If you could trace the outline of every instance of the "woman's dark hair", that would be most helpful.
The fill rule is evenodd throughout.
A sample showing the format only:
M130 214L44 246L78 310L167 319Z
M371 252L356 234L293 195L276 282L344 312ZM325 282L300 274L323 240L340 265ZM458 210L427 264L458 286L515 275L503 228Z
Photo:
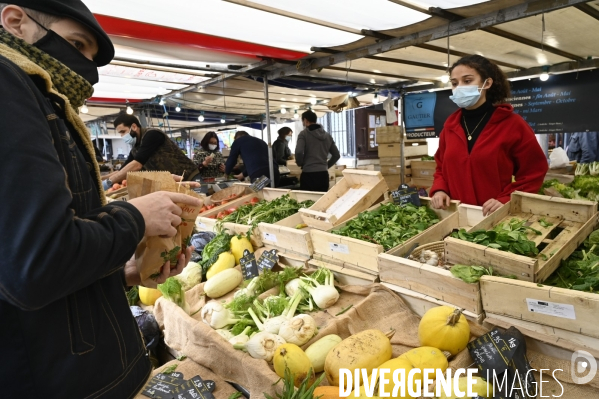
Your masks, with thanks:
M511 95L510 84L504 72L496 65L484 57L479 55L470 55L460 59L452 65L449 71L451 73L456 66L464 65L474 69L479 73L483 81L489 78L493 80L492 86L487 90L486 99L493 104L504 103Z
M217 135L214 131L209 131L211 132L206 133L204 137L202 139L200 144L202 148L206 151L209 151L209 147L210 141L214 137L217 141L217 146L216 150L217 152L220 148L220 141Z
M290 133L292 133L292 129L288 127L282 127L282 128L278 130L278 133L279 137L284 137L288 135Z

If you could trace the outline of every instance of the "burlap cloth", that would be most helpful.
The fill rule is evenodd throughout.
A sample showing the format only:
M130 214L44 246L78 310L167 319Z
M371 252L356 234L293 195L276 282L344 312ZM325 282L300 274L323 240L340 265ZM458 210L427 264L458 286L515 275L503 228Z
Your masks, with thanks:
M217 333L201 321L200 312L191 317L172 302L160 298L156 303L154 314L165 334L165 342L171 347L225 379L236 383L248 389L252 397L261 398L265 392L273 396L281 385L273 386L280 379L266 361L254 359L245 353L235 349ZM328 334L336 334L343 338L366 329L379 329L385 332L391 329L397 330L391 340L393 347L393 357L398 356L408 350L419 346L417 331L420 318L411 311L398 295L380 284L375 284L368 286L342 286L340 299L334 306L324 311L312 314L319 327L319 334L305 345L304 350L313 342ZM553 370L561 368L566 371L555 375L563 381L565 399L599 398L599 377L588 386L573 385L569 375L570 363L529 351L529 356L533 367ZM185 293L192 313L204 305L203 283ZM474 367L472 359L467 351L463 351L449 361L451 369ZM545 383L542 394L551 396L551 389L558 396L562 388L555 383ZM470 323L473 339L489 331L484 327ZM334 316L351 305L351 309L339 316ZM550 372L544 372L545 380L551 379Z
M225 381L225 380L208 369L198 364L189 358L182 361L174 360L154 370L152 374L152 377L159 373L166 368L173 365L177 365L176 371L183 373L184 379L188 380L198 375L205 381L207 380L211 380L215 382L215 390L213 393L216 399L228 399L229 396L238 391ZM140 393L134 399L146 399L148 398Z

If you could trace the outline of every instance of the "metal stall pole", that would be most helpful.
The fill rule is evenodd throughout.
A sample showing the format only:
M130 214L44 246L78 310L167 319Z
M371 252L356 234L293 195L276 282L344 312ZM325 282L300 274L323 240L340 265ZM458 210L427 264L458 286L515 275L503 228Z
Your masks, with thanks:
M267 77L264 77L264 88L265 98L266 120L267 140L268 148L269 168L271 183L271 187L274 188L275 186L275 179L273 163L273 155L271 141L270 113L269 108L268 80Z
M405 184L406 165L405 160L405 153L404 149L405 145L405 114L404 110L405 98L405 93L402 89L399 100L402 104L398 104L398 108L401 114L401 148L400 146L401 152L400 170L401 176L401 184Z

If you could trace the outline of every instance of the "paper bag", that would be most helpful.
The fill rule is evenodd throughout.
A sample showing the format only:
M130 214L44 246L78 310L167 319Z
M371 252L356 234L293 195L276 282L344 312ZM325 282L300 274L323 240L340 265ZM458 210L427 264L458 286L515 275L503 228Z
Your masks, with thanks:
M196 207L182 204L177 204L182 210L181 218L182 222L177 228L177 234L173 237L145 237L139 244L135 254L137 267L143 286L154 288L157 286L155 280L160 274L162 266L169 260L172 268L176 267L178 257L188 246L192 235L195 222L202 204ZM169 172L132 172L127 175L129 191L131 199L159 191L175 192L192 196L203 202L203 197L181 184L176 183Z

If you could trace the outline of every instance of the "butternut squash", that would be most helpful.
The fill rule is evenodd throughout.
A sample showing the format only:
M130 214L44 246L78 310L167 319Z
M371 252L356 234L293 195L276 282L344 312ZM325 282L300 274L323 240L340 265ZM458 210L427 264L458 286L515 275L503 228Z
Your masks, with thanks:
M378 330L366 330L347 338L333 348L326 356L324 370L327 378L330 384L339 386L339 379L340 369L348 369L352 371L355 369L367 369L370 376L372 369L376 368L391 358L392 354L392 349L389 336Z

